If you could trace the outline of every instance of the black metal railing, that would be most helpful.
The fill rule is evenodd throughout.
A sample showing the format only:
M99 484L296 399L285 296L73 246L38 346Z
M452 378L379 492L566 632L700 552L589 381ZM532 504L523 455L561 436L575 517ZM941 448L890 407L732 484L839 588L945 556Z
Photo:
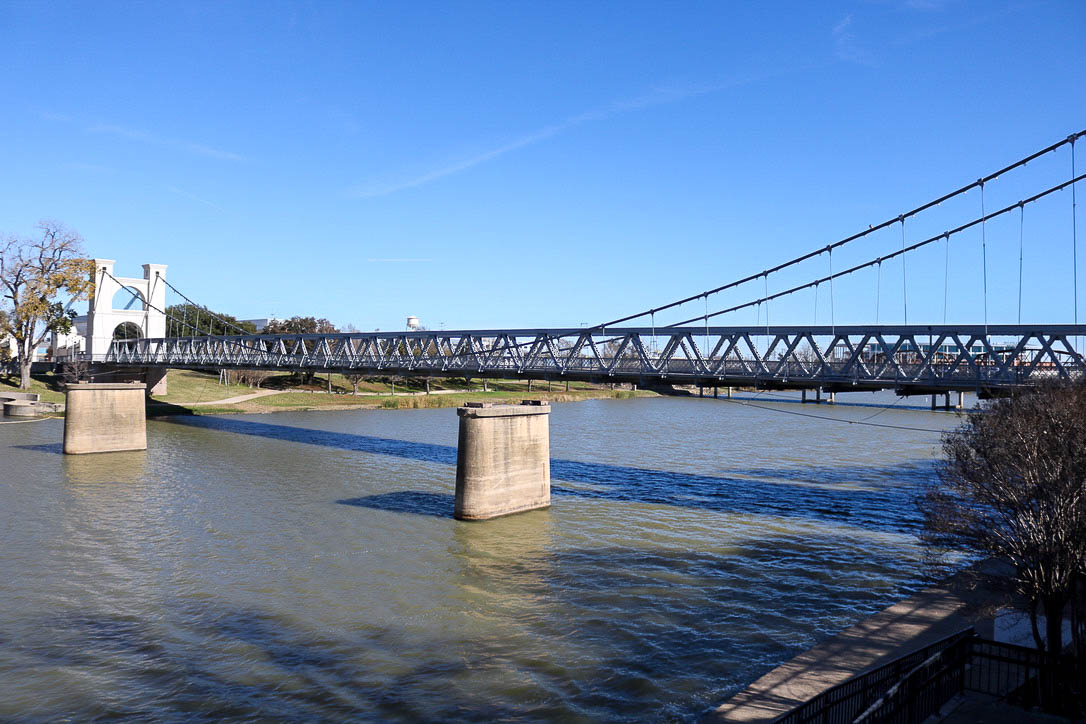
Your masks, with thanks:
M937 713L943 705L965 690L966 676L972 645L978 639L971 637L956 640L943 650L935 653L908 672L902 679L887 690L883 696L852 721L859 723L868 724L900 724L920 722Z
M1025 647L982 639L970 628L827 690L778 719L778 724L835 724L849 722L868 724L918 724L934 714L959 693L972 692L988 695L1024 708L1038 707L1048 713L1078 718L1086 714L1086 663L1070 656L1052 654Z
M975 635L974 629L970 627L882 666L848 680L827 690L778 719L777 724L846 724L854 721L916 667L959 642L968 640Z
M1026 647L974 638L970 650L970 664L966 672L965 689L1001 697L1011 703L1027 708L1038 707L1049 713L1072 717L1086 716L1086 662L1073 656L1053 654Z

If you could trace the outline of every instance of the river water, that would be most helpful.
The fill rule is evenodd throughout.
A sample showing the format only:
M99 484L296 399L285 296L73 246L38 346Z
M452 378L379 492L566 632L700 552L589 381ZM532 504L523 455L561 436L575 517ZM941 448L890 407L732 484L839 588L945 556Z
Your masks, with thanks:
M914 409L796 404L776 395L747 403L677 398L590 401L556 405L551 416L553 507L477 524L452 519L457 421L455 410L351 411L150 420L147 452L62 456L62 420L0 426L0 719L114 718L210 720L238 718L309 720L688 720L696 717L780 662L917 589L922 573L911 496L931 476L940 436L934 432L843 424L790 414L796 412L933 430L956 426L956 415ZM887 404L893 397L852 395L859 402Z

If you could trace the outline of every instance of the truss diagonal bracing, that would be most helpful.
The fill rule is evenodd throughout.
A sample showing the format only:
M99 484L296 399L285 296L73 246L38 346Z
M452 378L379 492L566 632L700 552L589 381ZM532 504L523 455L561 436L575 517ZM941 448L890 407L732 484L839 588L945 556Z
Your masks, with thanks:
M374 375L528 378L652 384L684 384L770 388L887 389L916 393L968 390L996 392L1057 379L1080 379L1086 372L1086 361L1076 340L1086 339L1086 325L912 326L804 327L714 327L579 329L547 329L287 335L272 334L114 341L107 354L90 361L125 366L232 369L245 368L355 372Z

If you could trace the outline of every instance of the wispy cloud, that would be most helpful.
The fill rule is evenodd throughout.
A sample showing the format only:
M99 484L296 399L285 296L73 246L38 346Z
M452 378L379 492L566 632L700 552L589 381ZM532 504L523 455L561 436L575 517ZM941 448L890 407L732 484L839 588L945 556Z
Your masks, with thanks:
M926 11L941 11L945 9L949 3L948 0L905 0L904 5L906 9Z
M66 162L64 166L72 170L96 173L115 173L116 169L108 166L83 162Z
M366 260L369 263L429 263L435 261L430 258L370 258Z
M850 13L840 20L832 29L831 34L834 46L834 54L839 60L869 65L873 65L873 59L869 51L862 47L851 30L853 23L853 17Z
M464 171L507 154L544 141L589 122L602 121L621 114L682 101L694 97L709 94L740 86L770 77L775 73L765 73L756 75L744 76L717 83L662 86L636 97L615 102L572 116L560 122L545 126L486 151L397 181L374 182L353 187L347 193L358 198L374 198L421 186Z
M39 110L38 114L41 119L54 122L70 123L73 119L66 115L43 110Z
M220 211L225 211L222 207L210 201L175 186L168 185L164 188L174 193L199 203L210 207Z
M238 154L209 146L184 140L161 137L139 129L134 129L112 124L97 124L88 128L87 132L111 135L147 144L168 147L194 154L222 160L238 162L246 161L244 157Z

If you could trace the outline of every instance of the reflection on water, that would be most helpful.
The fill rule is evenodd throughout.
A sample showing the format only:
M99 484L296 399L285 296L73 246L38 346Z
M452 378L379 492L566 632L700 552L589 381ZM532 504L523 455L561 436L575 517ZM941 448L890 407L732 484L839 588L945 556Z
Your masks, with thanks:
M938 435L805 420L711 400L592 401L556 406L552 414L553 508L478 524L452 520L456 424L454 410L324 412L152 421L147 452L83 456L60 455L61 421L0 427L0 572L0 720L110 717L219 719L225 717L435 719L690 719L787 657L913 590L920 578L911 495L930 474ZM957 421L950 415L896 408L879 420L917 427L949 427ZM859 419L871 409L819 408L819 413Z

